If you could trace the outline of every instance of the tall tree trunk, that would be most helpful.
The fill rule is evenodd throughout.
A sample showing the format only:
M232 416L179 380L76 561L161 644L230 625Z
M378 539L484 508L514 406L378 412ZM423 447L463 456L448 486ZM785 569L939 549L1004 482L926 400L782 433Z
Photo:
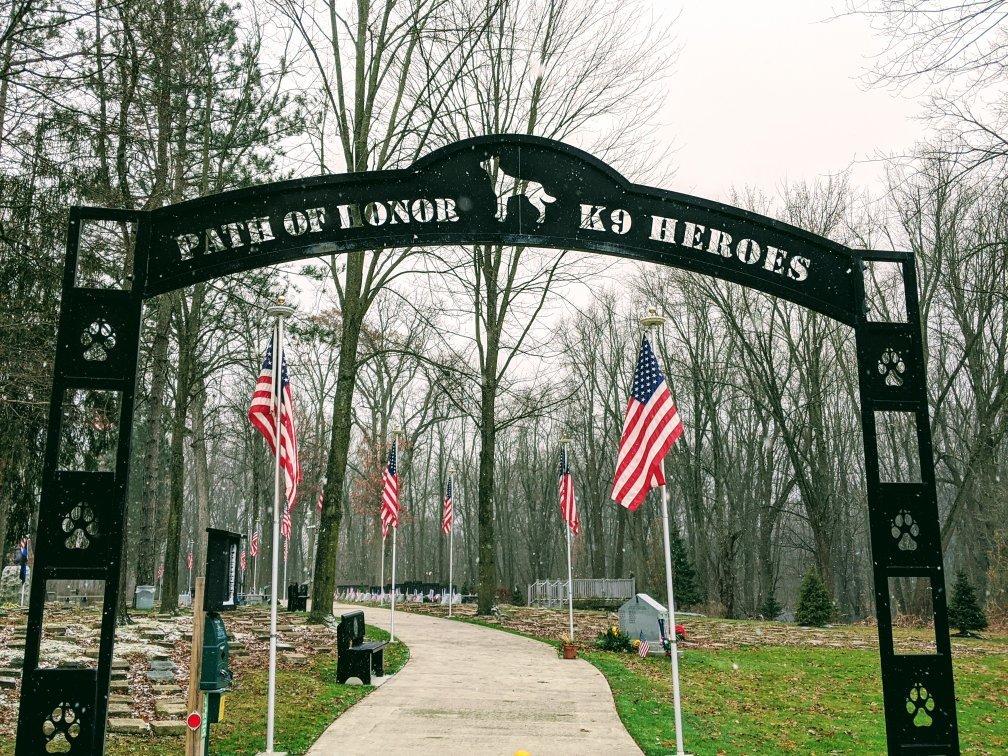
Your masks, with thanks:
M157 502L159 484L162 441L162 426L165 407L164 394L168 370L169 331L171 320L172 298L166 295L159 299L156 310L152 362L152 372L148 419L149 434L144 454L141 508L141 520L139 524L137 571L137 584L153 585L156 571L157 543L155 539L155 527L158 519Z
M195 501L196 505L193 552L193 575L200 575L205 573L205 529L210 526L209 517L209 504L210 486L205 425L206 391L201 378L192 402L192 433L191 446L193 458L193 473Z
M363 254L353 253L348 258L346 292L340 341L340 352L336 388L333 403L333 418L319 531L312 590L312 607L308 621L319 623L331 616L335 591L339 533L343 514L343 502L348 454L352 431L352 405L358 365L357 359L360 330L365 309L358 294L363 270Z
M494 503L494 451L496 447L496 420L495 416L496 382L493 377L496 372L496 361L494 358L492 370L489 366L485 372L481 394L481 411L478 494L478 599L477 614L489 614L494 603L497 584L497 572L495 542ZM488 338L488 358L490 349Z
M178 608L179 578L179 567L182 515L184 500L184 440L187 412L191 354L186 341L184 324L179 324L179 361L177 366L173 416L170 443L169 476L170 474L168 516L166 538L165 567L162 587L161 612L175 612ZM181 322L180 307L178 313Z

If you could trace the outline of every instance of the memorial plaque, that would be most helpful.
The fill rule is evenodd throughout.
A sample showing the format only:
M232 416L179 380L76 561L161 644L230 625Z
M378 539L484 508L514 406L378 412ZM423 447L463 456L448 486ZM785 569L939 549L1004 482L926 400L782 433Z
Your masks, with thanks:
M626 601L618 610L619 621L621 629L632 639L637 639L642 636L654 645L660 641L658 619L666 619L667 615L666 607L655 600L647 594L637 593L634 597Z

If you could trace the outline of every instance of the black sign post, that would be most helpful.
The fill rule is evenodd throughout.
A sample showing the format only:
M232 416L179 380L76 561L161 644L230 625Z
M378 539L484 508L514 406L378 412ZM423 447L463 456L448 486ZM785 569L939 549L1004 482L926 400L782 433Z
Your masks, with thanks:
M889 752L959 753L959 746L915 261L910 253L855 250L783 223L724 204L631 183L596 158L559 142L528 136L486 136L449 145L400 170L317 177L236 190L146 212L77 207L71 211L42 486L36 557L37 578L32 584L16 751L18 755L42 753L57 732L65 733L72 753L98 753L103 747L114 630L142 307L145 299L212 278L287 261L368 249L489 243L587 251L667 265L734 282L789 300L853 327L856 341L885 720ZM96 670L39 669L38 660L47 579L105 579L101 646ZM109 391L119 400L118 449L113 469L89 473L61 467L62 403L74 391ZM82 287L77 275L82 223L114 220L137 226L133 274L124 289L99 289ZM937 653L911 656L896 654L893 647L889 579L910 576L930 579ZM880 472L876 425L895 417L916 427L920 474L911 479L890 480ZM864 271L873 263L889 263L900 270L906 319L900 322L872 322L866 308ZM69 547L64 528L84 507L94 512L94 536L83 549ZM72 720L52 720L54 710L73 711Z

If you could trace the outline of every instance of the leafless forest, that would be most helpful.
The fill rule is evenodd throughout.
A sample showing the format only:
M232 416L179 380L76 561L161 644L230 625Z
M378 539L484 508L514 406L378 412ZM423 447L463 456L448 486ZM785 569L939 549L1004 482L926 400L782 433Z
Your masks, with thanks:
M186 555L192 548L198 573L205 526L263 533L257 580L267 582L273 473L267 449L245 417L267 337L266 307L282 294L295 306L290 363L304 473L287 570L323 596L341 582L378 582L380 475L392 428L404 430L400 471L405 513L399 536L399 576L408 580L447 580L447 541L439 529L443 488L450 474L456 480L456 576L480 595L481 610L533 580L565 575L565 547L556 491L559 440L568 435L584 533L575 543L575 576L637 577L639 587L663 595L661 520L653 500L631 515L609 501L615 454L645 307L656 306L667 318L661 351L687 431L668 459L675 526L697 571L704 610L733 617L773 614L793 605L797 584L810 568L820 571L843 619L874 613L853 334L848 328L796 306L691 273L566 251L480 246L465 249L387 249L322 258L225 278L155 298L146 307L132 457L122 607L163 568L162 607L171 611L187 580ZM0 0L0 544L5 555L35 527L69 205L148 208L280 178L405 166L439 146L482 133L530 133L566 141L597 155L635 182L673 188L677 156L655 137L657 104L676 89L676 18L654 24L635 3L612 0L285 0L239 4L216 0ZM820 181L763 187L725 187L723 199L857 248L913 250L918 261L946 569L964 569L995 616L1008 611L1008 439L1008 176L1004 74L1007 3L953 4L938 14L921 14L914 3L879 0L849 9L868 18L886 48L865 73L871 87L925 87L933 137L909 154L885 155L885 187L870 192L854 184L842 166ZM129 227L96 224L87 234L87 272L97 280L122 278L134 239ZM116 408L68 404L90 449L115 453L103 416ZM884 464L909 465L911 441L904 428L890 428L883 437ZM880 313L892 306L892 270L871 269L870 306ZM907 614L929 605L908 581L895 597Z

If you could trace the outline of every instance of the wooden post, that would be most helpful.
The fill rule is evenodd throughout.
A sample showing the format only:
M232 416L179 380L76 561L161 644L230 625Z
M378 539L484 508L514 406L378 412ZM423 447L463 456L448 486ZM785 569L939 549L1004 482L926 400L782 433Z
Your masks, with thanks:
M204 715L202 704L202 695L199 689L199 683L202 658L204 627L204 613L203 608L205 577L200 576L195 579L195 590L192 603L193 615L192 645L190 659L189 683L187 697L186 718L190 713L197 711ZM185 746L185 756L204 756L204 741L200 730L192 730L187 728ZM203 727L208 726L204 720Z

